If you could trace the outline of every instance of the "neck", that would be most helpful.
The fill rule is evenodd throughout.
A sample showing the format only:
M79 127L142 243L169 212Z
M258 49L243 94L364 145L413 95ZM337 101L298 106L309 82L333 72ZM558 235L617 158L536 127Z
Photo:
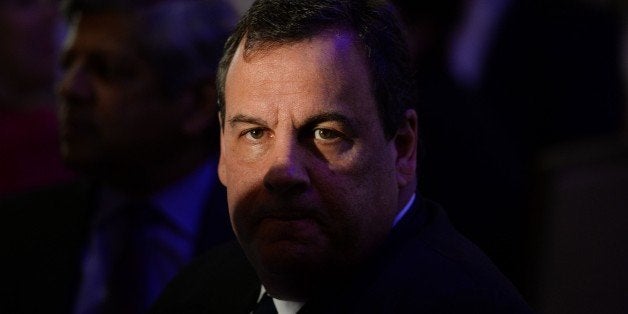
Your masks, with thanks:
M101 167L104 171L96 175L107 185L130 196L147 196L157 193L172 184L190 174L207 161L209 157L209 153L204 150L191 150L175 154L172 159L161 161L153 161Z
M273 274L258 271L261 280L269 295L273 298L288 301L301 302L305 302L315 296L330 290L330 288L337 288L341 286L343 282L349 282L347 274L351 274L353 270L347 268L347 271L328 271L324 273L319 273L315 271L302 271L294 273Z

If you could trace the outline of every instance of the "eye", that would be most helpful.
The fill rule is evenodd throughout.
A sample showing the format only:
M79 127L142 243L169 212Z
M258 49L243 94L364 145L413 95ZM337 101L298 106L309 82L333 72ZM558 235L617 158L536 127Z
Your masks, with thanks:
M255 129L251 129L244 132L244 136L249 139L252 140L258 140L262 138L265 134L265 130L261 128L253 128Z
M329 129L321 128L319 128L314 130L314 138L317 140L328 141L337 139L341 137L341 133L337 131Z
M88 56L87 63L87 67L91 74L96 76L99 78L106 80L110 80L112 76L112 72L111 67L108 61L103 57L99 55Z
M96 54L89 57L88 62L89 69L92 74L103 80L111 82L123 82L132 79L137 75L136 70L132 64L126 60L120 60L102 55Z
M70 53L64 53L61 57L59 64L60 64L61 70L67 71L72 65L75 61L75 57L74 54Z

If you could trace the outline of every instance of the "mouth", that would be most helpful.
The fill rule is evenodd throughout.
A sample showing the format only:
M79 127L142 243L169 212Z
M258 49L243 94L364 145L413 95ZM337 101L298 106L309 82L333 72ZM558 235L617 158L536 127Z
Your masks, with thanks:
M293 208L289 209L263 210L257 217L257 225L259 226L274 227L271 229L300 230L298 229L307 230L314 228L318 229L325 226L326 219L318 210L306 208Z
M262 220L268 219L272 220L285 221L289 221L310 220L314 220L314 216L300 212L287 212L285 213L269 213L263 216L262 215Z
M239 231L240 235L247 241L259 240L265 243L308 243L322 236L329 227L328 223L330 220L320 206L313 206L312 202L305 204L303 202L287 204L283 203L278 204L270 201L259 201L256 203L264 205L257 206L253 209L243 210L236 210L236 220L240 226Z
M86 134L96 133L96 128L94 124L84 119L78 118L74 118L66 117L61 119L60 131L60 135L64 138L70 139L84 136Z
M258 226L257 231L258 237L264 239L269 243L310 243L321 234L321 229L319 224L314 219L310 218L286 217L268 217L261 220Z
M91 133L90 129L85 127L71 126L65 126L60 129L60 137L65 143L69 142L71 143L77 141L81 141L87 138L86 135Z
M310 229L319 225L318 220L313 217L308 216L304 215L271 215L261 218L258 223L258 226L263 229L278 231L285 235L292 233L298 234L302 231Z
M293 232L298 234L300 229L302 231L311 229L323 225L324 220L320 212L316 209L305 207L277 207L272 209L268 208L264 208L258 213L256 221L257 225L263 229L279 231L284 235Z

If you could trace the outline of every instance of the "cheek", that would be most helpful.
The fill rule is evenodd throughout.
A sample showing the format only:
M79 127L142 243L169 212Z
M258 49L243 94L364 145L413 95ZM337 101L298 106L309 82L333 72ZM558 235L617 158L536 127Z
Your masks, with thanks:
M229 214L233 230L238 238L247 242L254 229L252 218L258 204L257 197L259 190L251 180L242 176L238 181L237 177L229 177L227 185L227 197Z
M337 182L333 189L340 189L347 192L348 196L352 196L359 198L363 196L379 186L385 186L395 177L394 172L394 162L388 153L388 146L379 146L381 149L364 149L367 148L363 145L354 149L334 160L330 160L327 171L321 172L314 172L315 175L322 175L321 182ZM366 201L375 195L367 195Z
M247 208L252 207L250 203L254 202L255 197L263 187L260 172L259 170L248 168L238 161L228 157L224 157L224 176L225 182L223 182L227 189L228 201L230 214L232 218L241 213L237 213L234 211L245 211Z
M223 143L222 159L224 166L225 186L234 193L239 195L244 194L257 187L261 187L264 175L267 168L266 161L264 158L266 150L260 145L238 145L236 140L225 141Z
M122 115L121 109L125 106L122 106L123 98L116 89L107 87L101 83L95 82L93 89L95 101L94 112L95 119L101 124L107 126L105 125L111 124L118 120L118 116Z
M345 217L337 217L341 221L352 221L356 224L369 224L373 221L384 219L390 219L391 214L384 209L391 208L396 209L397 189L394 162L387 153L386 149L359 153L354 154L353 158L347 159L342 166L331 166L328 171L314 172L320 196L328 204L335 204L329 206L338 207ZM339 213L329 213L334 216Z
M245 167L249 168L258 167L267 155L269 142L268 141L259 143L240 143L246 141L241 139L237 139L230 142L233 144L228 147L230 155L234 161L234 163L239 163L238 168Z
M104 143L108 145L120 141L120 139L125 138L129 139L137 135L129 129L125 120L125 114L116 106L111 106L111 104L105 104L105 105L95 109L94 114L95 124L98 129Z
M151 125L160 123L163 118L153 112L151 108L161 105L159 104L150 102L148 96L136 95L128 92L122 91L118 87L97 88L95 114L98 123L101 127L101 132L129 137L139 136L142 133L152 133L158 130ZM171 118L176 119L173 115Z

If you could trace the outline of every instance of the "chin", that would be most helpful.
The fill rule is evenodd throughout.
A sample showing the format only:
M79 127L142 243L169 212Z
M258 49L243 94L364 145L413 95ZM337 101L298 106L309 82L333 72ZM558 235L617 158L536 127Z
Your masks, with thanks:
M282 241L255 247L251 260L263 284L272 296L280 299L297 301L304 300L331 285L341 284L348 273L343 263L334 258L335 254L330 248L313 247L305 244L286 241Z

